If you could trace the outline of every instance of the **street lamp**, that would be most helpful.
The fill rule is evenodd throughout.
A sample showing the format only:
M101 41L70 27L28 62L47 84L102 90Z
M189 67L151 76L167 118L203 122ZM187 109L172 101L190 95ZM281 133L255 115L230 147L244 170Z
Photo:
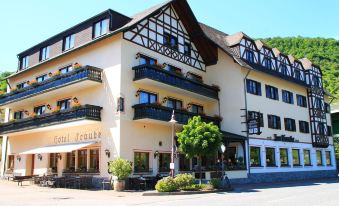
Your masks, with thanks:
M171 157L171 161L170 166L171 176L174 177L175 170L173 169L175 169L174 162L174 149L175 145L174 145L175 129L175 125L177 122L175 119L175 118L174 109L171 117L171 120L169 121L172 125L172 142Z
M223 180L224 176L224 153L226 149L225 145L223 143L221 146L222 155L221 153L222 168L222 187L224 187L224 178Z

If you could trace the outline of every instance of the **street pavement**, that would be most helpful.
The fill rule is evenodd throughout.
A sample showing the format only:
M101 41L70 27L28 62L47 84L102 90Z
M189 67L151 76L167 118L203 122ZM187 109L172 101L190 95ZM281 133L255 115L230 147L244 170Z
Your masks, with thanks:
M0 180L0 206L65 206L69 205L74 206L107 206L105 205L114 206L172 206L188 205L199 206L339 206L339 179L329 179L325 180L319 180L303 182L266 184L256 185L238 186L233 192L228 192L205 194L170 196L142 196L142 192L125 192L103 191L92 191L68 189L60 189L46 188L30 185L27 183L23 186L17 186L16 183Z

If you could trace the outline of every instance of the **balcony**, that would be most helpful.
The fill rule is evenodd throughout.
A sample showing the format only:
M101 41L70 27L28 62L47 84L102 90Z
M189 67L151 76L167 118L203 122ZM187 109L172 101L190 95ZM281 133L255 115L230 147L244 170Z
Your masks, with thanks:
M46 80L12 92L6 94L0 97L0 106L9 105L13 106L15 102L18 105L22 104L23 105L46 98L48 95L52 95L56 93L60 93L76 91L95 85L102 83L102 70L91 66L84 66L67 73L51 77ZM66 87L67 87L67 90L61 90Z
M154 104L138 104L133 106L133 107L135 111L134 116L134 120L148 119L153 120L157 120L167 122L171 120L171 116L173 111L172 108L161 106ZM179 124L186 124L190 118L191 118L198 115L197 114L185 111L179 110L175 110L175 116L176 122L177 120ZM212 117L204 115L200 115L202 120L203 121L208 123L212 122L219 127L221 119L217 117Z
M58 125L70 126L69 122L70 124L76 122L76 126L89 123L94 121L95 122L101 121L101 107L97 106L89 105L85 105L78 108L74 108L67 110L61 111L57 113L49 113L38 116L34 118L27 118L6 123L0 124L0 135L7 134L18 133L24 131L31 130L35 130L39 129L40 131L42 128L53 129L50 127Z
M218 95L219 89L215 87L196 81L192 80L181 75L176 73L167 71L158 67L154 65L141 65L139 66L133 67L135 74L134 81L141 82L153 86L159 87L163 87L166 85L165 89L169 89L171 88L173 92L179 92L183 94L196 96L196 98L209 99L218 99Z

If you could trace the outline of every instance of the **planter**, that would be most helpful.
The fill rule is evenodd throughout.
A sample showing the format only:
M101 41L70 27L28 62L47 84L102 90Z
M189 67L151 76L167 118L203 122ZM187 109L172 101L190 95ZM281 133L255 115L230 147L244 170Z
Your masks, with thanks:
M125 188L125 180L114 180L113 187L114 190L117 191L123 191Z

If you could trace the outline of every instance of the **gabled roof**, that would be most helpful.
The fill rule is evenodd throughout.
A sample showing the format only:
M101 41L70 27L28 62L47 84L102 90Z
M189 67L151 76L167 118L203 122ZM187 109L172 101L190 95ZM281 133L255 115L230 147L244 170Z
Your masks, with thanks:
M259 50L264 47L267 49L272 50L266 43L260 40L256 40L255 42L256 46Z
M228 46L233 46L239 44L244 37L251 40L251 38L249 36L242 32L237 32L237 33L230 35L229 34L226 38L226 40L228 44Z

